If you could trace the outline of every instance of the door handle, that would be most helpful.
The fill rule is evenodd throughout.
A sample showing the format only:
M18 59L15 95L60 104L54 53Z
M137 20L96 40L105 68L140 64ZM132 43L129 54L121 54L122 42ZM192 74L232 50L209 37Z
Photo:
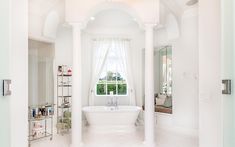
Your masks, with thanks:
M224 79L226 80L222 80L222 86L223 84L222 90L222 94L231 95L232 93L232 89L231 91L232 87L232 81L228 79Z

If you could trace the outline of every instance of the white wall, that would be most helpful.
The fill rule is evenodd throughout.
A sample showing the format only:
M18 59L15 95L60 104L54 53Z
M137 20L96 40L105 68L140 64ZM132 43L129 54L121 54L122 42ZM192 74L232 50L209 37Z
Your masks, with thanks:
M233 47L235 47L235 25L234 27L235 23L235 11L234 10L235 6L235 2L233 0ZM234 126L233 131L233 135L235 135L235 124L233 124L233 128ZM235 73L235 63L233 66L233 73ZM233 107L233 114L235 114L235 107ZM233 57L235 57L235 52L233 52ZM235 117L233 117L233 122L235 122ZM235 106L235 100L234 98L233 103ZM235 139L233 142L233 145L235 145ZM235 87L233 87L233 91L235 91ZM233 79L234 81L234 78Z
M83 74L83 92L84 90L83 97L84 97L83 104L88 106L88 96L90 83L91 73L92 40L97 37L123 37L131 39L132 59L134 81L134 85L136 90L136 95L137 103L140 107L142 104L143 93L143 89L142 78L142 50L144 47L144 32L139 29L139 27L133 19L133 18L127 15L126 13L118 11L114 11L110 10L111 11L106 11L102 12L96 16L96 20L93 22L91 21L88 26L83 32L83 70L82 68ZM95 97L95 105L106 105L107 101L107 97L98 96L100 97ZM128 97L119 97L119 105L128 105L129 101ZM106 23L108 19L109 23Z
M1 62L0 63L0 82L2 83L2 80L5 79L9 79L10 77L10 46L9 42L10 38L10 27L9 23L10 16L9 12L10 6L9 0L1 0L0 3L0 11L1 9L0 18L0 25L1 23L0 32L0 58ZM10 147L10 113L10 99L13 98L9 96L7 97L3 97L1 93L0 95L0 116L1 114L0 121L1 122L0 129L0 146L3 147ZM0 91L2 91L2 84L0 86Z
M29 37L36 40L41 41L53 42L55 41L56 33L59 24L64 22L64 13L65 5L64 7L65 2L62 0L44 0L36 1L30 0L29 3L29 15L28 13L29 19L29 24L28 28L29 32Z
M161 127L177 128L181 128L181 131L185 131L188 133L195 133L192 135L197 135L198 125L198 64L198 23L197 8L193 8L196 10L191 10L185 11L181 19L180 26L179 31L180 29L180 38L173 40L169 40L169 34L163 28L156 32L156 46L168 45L172 45L172 54L173 62L172 60L173 70L173 115L167 115L161 114L157 115L158 119L158 125ZM195 11L194 15L188 15L191 11Z
M55 64L58 65L65 65L72 66L72 39L72 28L68 26L60 26L58 29L57 36L55 42Z
M221 0L200 0L199 3L199 134L200 138L199 141L200 147L222 147L222 139L223 137L222 128L221 103L222 105L221 82L221 16Z
M126 12L131 14L134 18L136 16L142 20L142 22L147 23L158 23L159 19L159 14L160 0L150 0L146 1L140 0L135 0L135 3L131 0L114 0L110 1L96 0L97 1L91 0L86 0L86 4L82 1L72 0L66 0L65 8L66 21L69 22L82 22L87 21L87 19L96 13L100 11L111 9L115 9L122 10Z
M57 74L58 66L61 65L67 65L68 67L72 67L72 51L73 47L72 38L72 28L68 26L60 25L58 28L57 34L54 46L55 46L55 50L54 67L54 103L57 104ZM57 113L57 109L55 110L54 125L54 131L56 134L56 129L57 119L56 117Z
M222 26L222 69L221 73L222 75L222 79L232 79L233 83L234 81L234 73L235 69L234 58L234 31L231 31L235 29L234 22L234 15L235 17L234 4L235 4L234 0L223 0L222 2L221 0L222 6L221 12ZM233 95L223 95L222 98L223 102L222 106L223 116L223 143L224 147L234 147L235 145L234 135L235 131L235 125L234 118L235 120L234 111L235 102L234 97L234 93L231 94ZM233 92L234 90L235 89L233 85Z
M61 25L58 30L57 35L55 42L55 49L54 66L54 94L54 103L57 104L57 76L58 66L65 65L69 66L67 67L72 67L72 51L73 47L72 38L72 28L68 26L63 26Z
M11 60L10 65L10 73L12 81L12 95L10 98L10 109L11 119L10 123L11 129L11 147L20 147L18 146L24 147L28 146L28 0L11 0L10 2L11 6L10 13L11 14L10 19L11 24L10 25L10 46L11 50L10 54Z
M34 58L37 58L38 55L37 50L41 49L40 53L44 56L50 56L50 59L53 55L54 56L53 69L53 73L54 77L53 82L54 80L54 98L53 100L54 104L57 104L57 70L59 65L67 65L68 67L72 67L72 29L70 26L64 25L60 25L57 31L57 35L55 41L51 42L47 42L48 40L37 38L37 42L31 40L30 42L29 49L29 54L34 55ZM39 98L34 98L30 98L29 104L33 105L37 104L42 101L45 103L44 100L39 100ZM57 113L57 109L55 109L54 124L54 133L58 133L55 131L57 130L56 126L57 122L57 116L56 118ZM33 83L35 87L38 83L36 81L30 81L29 86L32 86ZM37 92L31 92L33 91L29 92L29 96L35 96L37 97ZM36 63L29 63L29 68L38 68L34 66ZM38 74L36 69L32 70L28 71L32 74L33 72L35 75ZM29 79L35 79L35 78L29 75ZM51 102L51 99L47 99L47 101ZM36 60L35 62L37 62L37 60L38 59L33 59Z
M182 127L190 128L197 130L198 128L198 71L198 16L183 17L188 13L186 12L182 17L180 31L181 29L181 35L178 41L173 42L173 83L174 81L173 88L173 111L176 123Z

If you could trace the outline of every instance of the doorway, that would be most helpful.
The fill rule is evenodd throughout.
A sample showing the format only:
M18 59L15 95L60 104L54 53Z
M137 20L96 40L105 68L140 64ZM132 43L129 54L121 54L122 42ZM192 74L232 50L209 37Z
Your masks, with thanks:
M235 112L234 105L235 107L234 92L234 83L235 63L234 65L235 59L234 60L235 55L234 46L235 48L234 39L234 27L235 25L234 20L235 13L234 8L235 4L234 0L224 0L220 2L222 7L221 13L222 25L222 54L221 52L222 58L221 56L222 62L222 67L221 71L223 83L223 87L222 104L223 128L223 147L234 147L235 145L234 137L235 127Z

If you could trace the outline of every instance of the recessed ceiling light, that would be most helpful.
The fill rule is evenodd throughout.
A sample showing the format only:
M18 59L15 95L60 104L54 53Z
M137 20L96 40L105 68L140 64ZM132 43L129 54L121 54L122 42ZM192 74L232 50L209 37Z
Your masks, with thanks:
M95 20L95 17L90 17L90 20Z
M198 0L189 0L186 4L187 6L191 6L196 4L197 2L198 4Z

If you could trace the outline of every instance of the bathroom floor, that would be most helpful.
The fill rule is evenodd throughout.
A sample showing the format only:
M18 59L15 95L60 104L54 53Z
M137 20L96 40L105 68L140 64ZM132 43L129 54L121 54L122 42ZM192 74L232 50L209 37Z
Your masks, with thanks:
M144 131L143 127L137 127L136 130L132 131L119 130L99 131L94 131L94 129L90 129L88 128L84 129L83 139L84 143L82 147L146 147L143 145ZM156 132L156 146L159 147L198 147L198 138L196 137L190 136L183 134L177 133L173 131L172 131L160 129ZM30 147L69 147L70 137L69 135L65 135L63 136L59 135L55 135L53 140L51 142L49 139L33 143Z

